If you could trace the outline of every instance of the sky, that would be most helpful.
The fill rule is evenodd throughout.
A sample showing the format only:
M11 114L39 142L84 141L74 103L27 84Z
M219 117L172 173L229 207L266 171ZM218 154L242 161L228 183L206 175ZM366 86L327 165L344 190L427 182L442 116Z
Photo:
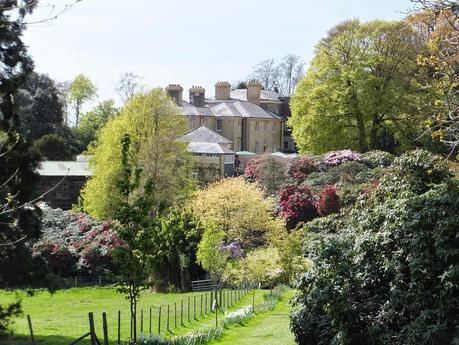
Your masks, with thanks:
M270 58L279 59L290 53L301 56L306 63L313 57L315 44L335 25L347 19L358 18L363 21L374 19L402 19L411 5L409 0L217 0L83 0L54 20L30 26L23 39L35 61L36 71L47 74L56 81L70 81L81 72L89 77L98 88L99 100L111 98L119 102L115 89L121 73L132 72L142 77L142 82L146 88L164 87L171 83L180 83L186 91L193 85L203 86L206 90L206 96L214 96L214 84L218 81L233 81L245 79L257 63ZM39 21L59 12L72 0L42 0L39 9L29 18L30 22ZM47 4L55 5L54 9Z

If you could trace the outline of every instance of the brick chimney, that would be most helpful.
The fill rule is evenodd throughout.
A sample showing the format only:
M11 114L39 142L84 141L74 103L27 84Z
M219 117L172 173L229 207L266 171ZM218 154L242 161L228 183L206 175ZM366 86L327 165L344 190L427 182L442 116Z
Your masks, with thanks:
M251 80L247 82L247 100L252 103L258 105L260 105L260 101L262 85L256 80Z
M198 107L203 107L205 104L205 89L200 86L192 86L189 90L189 99L191 104Z
M226 100L230 99L230 94L231 86L229 82L225 81L220 81L215 84L215 99L218 100Z
M166 92L169 97L171 97L178 106L182 106L183 102L182 100L182 96L183 88L178 84L169 84L166 88Z

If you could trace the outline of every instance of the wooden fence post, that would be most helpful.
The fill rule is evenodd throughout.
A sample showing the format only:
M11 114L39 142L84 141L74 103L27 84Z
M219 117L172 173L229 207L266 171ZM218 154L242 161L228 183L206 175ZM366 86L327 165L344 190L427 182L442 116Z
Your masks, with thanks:
M143 320L144 322L143 313L143 307L141 310L141 321L140 330L143 335Z
M193 296L193 319L196 320L196 296L197 295Z
M152 332L152 309L150 306L149 311L149 333L151 336Z
M209 300L210 304L210 310L212 313L212 307L214 302L212 301L214 300L213 295L213 291L211 291L210 298L210 302Z
M188 307L187 309L188 323L192 322L190 320L190 297L188 297Z
M200 316L202 319L203 315L203 310L202 312L203 304L203 296L201 293L200 298Z
M79 277L75 276L74 283L74 287L77 288L78 284L78 278Z
M206 291L205 296L205 303L204 310L204 314L207 315L207 295L208 295Z
M108 334L107 321L106 314L104 311L102 314L103 327L104 345L109 345Z
M168 303L167 308L167 331L170 332L170 306Z
M121 312L122 311L118 310L118 322L117 337L117 341L118 345L122 344L121 343L120 340L120 336L121 320Z
M174 302L174 327L176 330L177 326L177 304L178 303Z
M183 308L184 310L183 302L183 298L181 301L181 315L180 317L181 323L182 328L184 324L183 323Z
M89 312L88 315L90 333L91 345L97 345L95 330L94 325L94 320L93 313L91 312Z
M34 345L35 345L35 339L34 337L32 324L30 315L27 315L28 324L30 333L31 340L31 344Z
M158 336L161 332L161 306L159 306L159 310L158 325Z

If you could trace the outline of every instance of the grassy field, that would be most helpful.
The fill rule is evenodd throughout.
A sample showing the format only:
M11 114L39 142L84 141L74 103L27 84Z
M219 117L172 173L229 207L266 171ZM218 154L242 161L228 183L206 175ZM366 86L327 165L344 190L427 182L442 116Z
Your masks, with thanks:
M293 295L294 291L288 291L281 299L274 310L265 314L260 314L243 326L238 326L224 331L222 338L219 339L208 344L210 345L295 345L293 334L289 330L289 314L291 307L288 301Z
M2 345L16 345L29 344L27 323L25 315L31 315L35 335L38 341L38 345L67 345L80 336L88 332L88 312L94 312L97 335L102 339L102 311L107 313L109 337L112 343L116 343L117 333L117 320L118 310L121 310L121 340L129 339L129 308L128 301L114 289L96 288L74 288L76 289L61 290L53 294L46 292L40 292L31 297L22 294L24 315L16 320L13 326L15 337L6 342L2 341ZM205 293L167 294L151 293L145 292L142 296L139 308L143 308L144 316L143 334L148 334L150 326L149 311L152 307L152 334L158 334L158 322L159 306L162 305L161 322L161 335L184 334L197 329L201 330L212 327L215 322L215 314L205 315ZM233 310L243 305L252 304L252 293L244 296L241 301L235 303L229 309ZM0 291L0 304L15 300L15 293ZM184 326L180 326L180 312L181 300L184 305ZM256 291L256 304L263 300L263 291ZM170 308L170 332L167 331L167 304ZM174 308L175 303L177 307L177 327L175 327ZM210 307L210 293L207 293L207 311ZM194 311L193 302L196 297L196 320L194 320ZM203 298L203 305L201 317L201 294ZM188 309L190 312L190 322L188 322ZM188 306L188 298L190 298L190 310ZM89 341L80 343L86 345ZM140 328L140 314L139 316L139 330Z

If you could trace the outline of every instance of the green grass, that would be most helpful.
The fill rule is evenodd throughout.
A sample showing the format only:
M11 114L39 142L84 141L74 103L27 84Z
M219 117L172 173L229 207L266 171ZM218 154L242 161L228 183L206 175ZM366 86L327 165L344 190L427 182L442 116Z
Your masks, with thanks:
M243 326L236 326L225 331L220 339L209 343L209 345L295 345L294 338L289 329L289 319L288 315L291 309L288 301L293 295L294 291L288 291L280 300L278 304L274 310L270 312L259 314L254 318L250 320Z
M94 313L97 334L100 340L103 334L102 329L102 311L107 313L108 328L111 344L115 344L117 337L117 312L121 310L121 340L127 340L130 334L128 301L114 289L94 288L76 288L65 290L61 290L53 294L46 292L38 292L32 298L22 294L24 315L15 320L13 327L15 336L7 341L2 340L2 345L15 345L30 344L28 338L29 332L25 315L29 314L32 320L34 332L39 345L66 345L82 335L88 332L88 312ZM188 333L194 330L210 328L215 325L215 314L211 313L205 316L205 305L203 296L203 314L201 318L200 297L203 293L165 294L144 292L141 298L139 308L144 310L144 334L149 334L149 309L152 308L152 334L158 334L158 320L159 306L162 305L161 322L161 334L168 336ZM15 293L0 291L0 304L4 304L15 299ZM229 309L233 310L252 302L252 294L248 293L240 301ZM180 302L184 300L184 326L180 327ZM167 321L167 305L170 305L170 332L166 331ZM256 303L261 303L263 292L256 291ZM177 329L174 323L174 303L177 303ZM194 320L194 313L193 302L196 295L196 320ZM190 322L188 322L188 297L190 297ZM209 309L210 292L207 296L208 300L207 308ZM138 321L138 330L140 330L140 311ZM88 345L88 340L79 344ZM220 314L220 319L224 316Z

